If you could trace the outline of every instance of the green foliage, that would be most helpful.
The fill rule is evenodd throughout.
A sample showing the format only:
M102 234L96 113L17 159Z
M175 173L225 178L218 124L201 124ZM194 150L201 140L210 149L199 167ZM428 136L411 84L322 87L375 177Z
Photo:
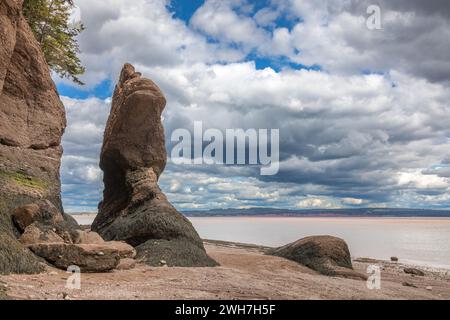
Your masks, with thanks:
M78 55L80 51L76 36L84 30L84 26L80 23L76 24L71 23L71 13L74 6L73 0L25 0L23 6L23 11L26 18L37 39L41 46L48 64L52 70L62 77L70 78L76 83L81 85L83 84L78 77L85 72Z

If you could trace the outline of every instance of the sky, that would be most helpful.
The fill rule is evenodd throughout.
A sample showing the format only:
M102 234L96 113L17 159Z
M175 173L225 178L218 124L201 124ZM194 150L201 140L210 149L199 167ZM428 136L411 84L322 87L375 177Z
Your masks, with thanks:
M97 0L75 0L77 16L87 28L79 37L82 61L87 71L81 78L87 85L80 87L64 79L54 78L67 111L68 125L63 140L64 153L61 170L64 208L67 212L95 211L102 196L102 173L98 165L104 129L111 105L111 96L121 68L125 62L133 63L137 70L157 83L168 99L163 119L170 157L170 134L177 128L192 129L194 121L202 121L205 128L280 129L280 170L276 176L261 176L258 168L246 166L175 165L170 160L160 180L161 188L178 210L227 208L270 207L295 209L310 208L402 207L419 208L450 208L450 43L450 12L447 0L424 1L420 0L282 0L251 1L247 0ZM381 29L369 28L367 22L372 16L366 8L375 4L381 9Z

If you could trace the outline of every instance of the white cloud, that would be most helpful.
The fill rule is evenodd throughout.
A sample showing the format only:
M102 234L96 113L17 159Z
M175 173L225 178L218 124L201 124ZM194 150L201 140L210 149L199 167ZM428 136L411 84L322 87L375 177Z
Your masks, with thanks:
M342 204L347 205L361 205L365 203L366 202L362 199L350 198L344 198L342 199L341 200Z
M224 42L235 43L251 47L256 47L270 39L268 32L258 26L254 19L245 15L239 15L233 8L233 1L207 0L203 6L196 11L190 22L193 27Z
M335 206L330 200L317 198L310 198L301 200L297 203L297 207L300 208L304 209L313 208L334 208Z
M304 22L296 25L291 34L293 45L301 52L295 56L290 57L296 61L307 65L318 64L327 70L348 74L365 70L386 72L392 69L397 69L403 72L425 77L436 82L450 82L450 64L445 53L450 51L450 42L445 39L450 39L450 21L445 14L448 4L443 1L437 1L432 13L418 1L378 1L382 14L382 30L370 30L366 27L367 7L373 4L371 0L355 1L339 1L327 0L315 1L291 0L293 10L298 16L303 18Z
M443 188L447 191L450 187L448 179L440 177L433 175L425 175L418 170L412 170L407 172L400 172L398 176L398 181L399 185L404 186L410 186L414 188L421 189L436 189Z
M281 174L263 181L252 168L220 167L177 167L170 164L161 179L162 187L179 208L246 207L260 205L287 207L324 207L369 205L416 206L438 205L450 207L446 194L449 190L447 169L435 169L449 157L450 117L449 107L450 93L445 78L448 62L442 53L448 51L448 21L439 13L428 13L415 1L416 8L405 10L382 1L384 14L384 31L369 31L365 26L364 1L359 4L354 1L306 1L272 2L272 6L253 12L244 0L222 1L207 1L194 15L190 24L174 18L162 0L102 1L76 0L87 29L80 38L83 60L89 70L84 80L92 87L105 79L116 79L123 62L132 62L145 76L153 79L167 96L168 104L163 117L167 138L175 128L192 128L193 121L201 120L206 128L279 128L281 137ZM68 127L64 140L63 176L66 195L78 200L75 184L86 183L92 204L102 189L97 164L110 101L93 98L79 100L62 97L68 112ZM250 52L268 59L278 56L306 65L320 64L324 71L256 69L255 62L243 62ZM287 13L301 20L291 28L277 26L275 21ZM361 70L382 71L382 74L361 74Z

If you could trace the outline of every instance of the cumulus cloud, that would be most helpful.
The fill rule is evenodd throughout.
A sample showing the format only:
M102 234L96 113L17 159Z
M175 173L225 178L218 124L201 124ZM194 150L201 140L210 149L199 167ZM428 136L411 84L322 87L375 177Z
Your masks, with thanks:
M386 1L382 0L374 2L381 8L382 30L369 30L366 25L368 6L375 3L369 0L334 1L330 0L317 1L291 0L293 10L299 16L304 17L304 22L297 24L291 32L292 41L296 48L300 51L298 55L291 58L303 64L319 64L330 71L349 73L365 70L376 72L387 72L393 68L417 76L424 77L433 82L450 82L450 64L446 52L450 52L450 42L443 39L450 39L450 22L447 1L435 1L430 6L421 1Z
M365 23L368 1L273 1L261 8L245 0L206 1L187 22L176 19L162 0L128 2L116 0L94 1L76 0L87 29L79 40L88 71L85 80L92 87L106 79L114 81L124 61L133 62L144 75L153 79L166 94L168 103L163 115L168 149L172 147L169 137L174 129L181 128L192 130L194 121L202 121L205 128L280 128L280 173L272 177L260 177L258 167L194 166L169 164L161 179L162 188L179 209L267 206L290 208L381 206L450 207L449 196L448 150L450 134L449 89L450 69L445 53L449 51L449 17L441 7L446 3L438 1L431 7L423 5L421 1L377 1L382 10L383 30L368 30ZM63 142L65 149L62 170L65 205L71 207L94 208L100 198L102 187L98 161L104 128L111 100L63 98L68 114L68 128ZM260 57L278 62L283 58L289 63L279 70L257 68L254 60ZM314 70L295 68L295 63L309 66L320 65Z
M168 1L162 0L135 0L131 3L127 1L115 0L94 1L88 0L76 0L75 3L79 10L81 19L86 28L86 32L81 33L79 40L82 50L81 60L88 70L87 74L82 78L89 86L93 86L108 78L115 78L124 62L128 61L137 65L156 66L174 66L180 64L201 61L208 63L235 61L243 58L242 53L238 50L210 43L201 35L190 30L183 21L173 18L173 14L167 10Z
M91 211L95 210L99 201L103 189L102 180L102 173L99 167L99 156L102 143L104 129L110 108L110 99L102 100L96 98L92 98L81 100L61 97L66 109L68 122L68 126L63 138L62 142L64 149L61 168L62 190L62 194L64 205L67 211Z
M297 203L297 207L301 209L321 208L332 208L336 206L330 201L331 200L316 198L308 198L306 199L301 200Z

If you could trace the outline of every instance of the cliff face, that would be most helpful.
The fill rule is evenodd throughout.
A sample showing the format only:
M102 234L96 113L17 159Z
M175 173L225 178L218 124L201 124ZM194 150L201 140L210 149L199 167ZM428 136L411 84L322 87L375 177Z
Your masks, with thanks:
M61 140L66 124L65 111L50 75L50 71L37 41L22 14L22 0L1 0L0 5L0 273L20 272L35 272L40 270L37 260L30 252L19 244L15 236L16 231L11 222L11 214L13 209L40 199L48 199L61 211L60 185L59 172L62 153Z
M111 111L106 128L100 162L100 166L104 172L104 198L99 207L99 213L92 226L93 230L98 232L105 240L123 240L137 248L139 258L146 260L148 264L158 266L162 260L169 266L213 266L217 263L207 256L202 241L190 222L171 205L158 186L158 179L166 164L166 155L164 132L161 120L161 114L167 104L164 95L153 81L144 78L129 64L125 64L114 94Z

